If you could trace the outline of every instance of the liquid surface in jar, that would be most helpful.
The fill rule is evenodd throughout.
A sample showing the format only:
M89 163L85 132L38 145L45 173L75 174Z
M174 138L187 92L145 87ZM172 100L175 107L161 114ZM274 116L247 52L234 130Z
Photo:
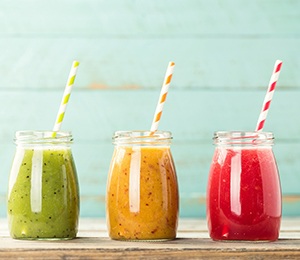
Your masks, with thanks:
M79 200L77 174L70 149L28 149L18 148L14 160L10 176L8 200L8 218L11 237L22 239L40 239L47 238L51 239L60 238L70 239L76 237L79 213Z
M218 240L267 240L272 241L278 239L281 219L281 191L279 178L275 159L271 148L261 148L257 149L251 148L236 149L216 148L209 174L207 197L207 214L209 230L211 238Z
M119 146L115 148L111 165L108 183L107 196L107 218L109 235L112 239L139 240L149 240L172 239L176 237L178 214L178 189L175 168L169 147L131 147Z

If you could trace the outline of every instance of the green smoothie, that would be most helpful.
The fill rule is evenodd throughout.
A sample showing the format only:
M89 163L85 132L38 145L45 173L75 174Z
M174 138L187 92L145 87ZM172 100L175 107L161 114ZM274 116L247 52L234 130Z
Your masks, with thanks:
M79 193L77 175L70 147L60 146L41 146L37 147L33 146L27 146L25 147L18 147L15 156L10 176L7 208L10 233L12 238L23 239L70 239L76 237L78 224L79 210Z

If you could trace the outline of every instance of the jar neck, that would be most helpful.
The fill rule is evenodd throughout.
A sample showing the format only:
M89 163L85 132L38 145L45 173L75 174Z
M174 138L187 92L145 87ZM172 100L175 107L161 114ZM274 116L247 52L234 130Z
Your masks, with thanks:
M116 131L113 137L113 144L119 146L117 145L121 145L148 146L170 146L172 138L172 136L171 132L165 131L157 131L153 134L152 135L150 131Z
M219 131L214 133L213 141L215 145L220 146L254 146L252 147L259 146L272 146L274 143L274 137L272 133L271 132L241 131Z
M17 131L14 140L15 144L20 145L69 145L73 142L73 138L71 132L65 131L60 131L55 134L51 131Z

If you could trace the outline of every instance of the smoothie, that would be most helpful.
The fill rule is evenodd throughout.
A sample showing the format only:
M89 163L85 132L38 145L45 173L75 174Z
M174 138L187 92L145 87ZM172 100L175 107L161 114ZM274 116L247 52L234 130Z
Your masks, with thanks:
M271 147L253 148L235 148L217 147L212 162L208 183L207 200L207 211L208 225L211 238L215 240L265 240L272 241L278 239L281 219L281 193L279 177L275 160Z
M176 237L179 201L178 196L178 189L175 169L169 147L133 146L116 146L111 165L108 182L107 197L107 220L109 235L112 239L123 240L157 240L172 239Z
M21 239L70 239L76 237L79 212L79 200L77 176L72 154L70 148L63 147L30 147L26 146L17 148L10 176L8 199L8 218L11 237Z

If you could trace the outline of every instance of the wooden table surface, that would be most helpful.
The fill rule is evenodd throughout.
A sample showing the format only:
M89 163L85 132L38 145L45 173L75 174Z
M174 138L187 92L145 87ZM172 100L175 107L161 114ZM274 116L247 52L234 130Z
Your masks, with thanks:
M300 259L300 218L283 218L279 241L273 242L216 242L211 240L208 235L206 223L205 219L179 219L178 238L172 241L160 242L133 242L113 241L108 238L104 219L81 219L79 227L78 238L72 240L62 241L33 241L13 240L9 236L6 219L0 219L0 259L109 259L141 259L145 258L154 259L205 259L209 258L214 259L223 258L238 259L242 258L261 259L273 257L271 259Z

